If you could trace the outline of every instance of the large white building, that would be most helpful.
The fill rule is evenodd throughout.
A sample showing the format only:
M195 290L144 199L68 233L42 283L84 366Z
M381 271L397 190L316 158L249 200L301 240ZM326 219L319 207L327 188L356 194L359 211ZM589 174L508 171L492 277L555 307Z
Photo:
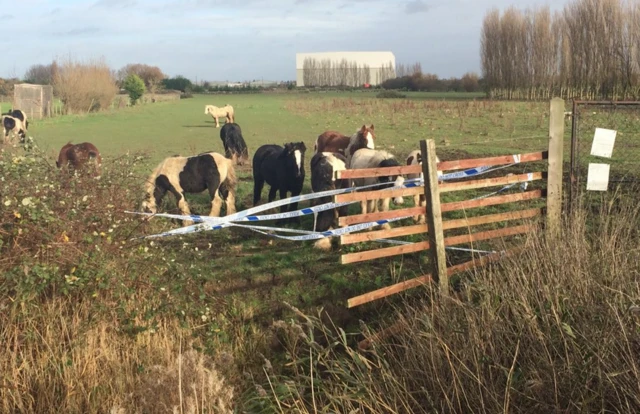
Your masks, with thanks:
M387 79L395 77L396 62L393 53L388 51L366 52L348 52L300 53L296 54L296 76L297 86L336 86L340 85L353 86L360 86L364 84L378 85Z

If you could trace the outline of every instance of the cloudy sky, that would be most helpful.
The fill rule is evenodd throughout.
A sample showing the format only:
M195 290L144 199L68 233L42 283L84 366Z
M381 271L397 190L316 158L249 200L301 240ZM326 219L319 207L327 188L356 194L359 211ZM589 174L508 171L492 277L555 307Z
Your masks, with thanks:
M22 0L0 10L0 38L13 40L10 47L5 47L0 58L0 77L22 77L29 66L71 56L75 59L104 58L112 68L117 69L128 63L144 63L158 66L169 76L182 75L194 80L249 80L254 79L295 80L295 53L330 51L392 51L398 63L421 62L423 71L437 74L442 77L459 76L468 71L480 71L479 38L484 12L493 7L503 9L511 5L521 8L550 4L549 0L158 0ZM569 0L553 1L552 9L558 9Z

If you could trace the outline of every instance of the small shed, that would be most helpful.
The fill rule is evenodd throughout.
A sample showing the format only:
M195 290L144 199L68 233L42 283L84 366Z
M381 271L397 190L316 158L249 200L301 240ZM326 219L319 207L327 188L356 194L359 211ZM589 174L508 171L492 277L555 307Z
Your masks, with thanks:
M52 116L53 94L53 87L49 85L41 85L27 84L23 83L14 85L14 96L12 108L24 111L29 119L40 119Z

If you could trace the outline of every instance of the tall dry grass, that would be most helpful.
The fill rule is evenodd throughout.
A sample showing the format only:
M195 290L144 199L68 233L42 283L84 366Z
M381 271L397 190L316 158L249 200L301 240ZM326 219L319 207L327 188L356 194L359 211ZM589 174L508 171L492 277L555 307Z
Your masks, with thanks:
M134 413L201 413L205 412L232 413L234 395L233 388L226 383L215 360L195 350L188 342L191 333L176 322L161 325L153 332L142 333L132 338L122 334L113 323L104 318L98 318L87 303L75 303L69 299L57 298L45 303L16 303L4 308L0 319L0 336L4 348L0 356L0 411L7 413L100 413L111 412L115 414Z
M28 150L0 148L0 368L0 413L199 413L210 412L229 413L233 411L234 387L227 379L235 364L235 359L220 346L207 354L193 327L194 318L176 296L172 280L184 289L172 264L148 250L148 246L129 242L130 238L139 231L140 221L122 212L135 209L141 200L143 179L133 173L143 157L131 156L103 160L102 176L98 179L85 172L72 176L52 166L53 159L35 146Z
M110 69L104 59L95 59L84 62L76 61L69 57L60 62L55 61L53 65L53 85L55 93L62 100L66 113L84 113L102 110L109 108L118 91L118 87Z
M464 282L461 293L433 300L427 295L396 310L396 319L404 329L401 334L378 343L370 351L359 352L354 345L356 338L349 337L339 328L321 323L319 317L300 316L300 322L278 322L273 326L287 352L288 368L277 372L266 369L268 397L260 401L278 412L321 412L397 413L598 412L640 412L640 208L629 200L608 199L595 216L583 209L565 222L561 240L548 239L542 234L530 236L522 254L480 271Z

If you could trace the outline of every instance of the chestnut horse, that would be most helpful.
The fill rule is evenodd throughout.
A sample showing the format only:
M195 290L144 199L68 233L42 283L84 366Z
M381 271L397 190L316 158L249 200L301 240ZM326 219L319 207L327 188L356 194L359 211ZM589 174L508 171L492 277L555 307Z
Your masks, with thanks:
M93 144L86 142L78 144L72 144L69 142L61 148L56 165L59 168L68 168L70 172L77 170L83 169L88 161L93 160L95 164L96 173L100 173L102 160L98 149Z
M315 145L315 153L329 152L342 154L348 159L357 149L364 148L375 149L374 143L375 137L373 124L369 127L363 124L362 128L350 137L342 134L336 131L326 131L317 138Z

